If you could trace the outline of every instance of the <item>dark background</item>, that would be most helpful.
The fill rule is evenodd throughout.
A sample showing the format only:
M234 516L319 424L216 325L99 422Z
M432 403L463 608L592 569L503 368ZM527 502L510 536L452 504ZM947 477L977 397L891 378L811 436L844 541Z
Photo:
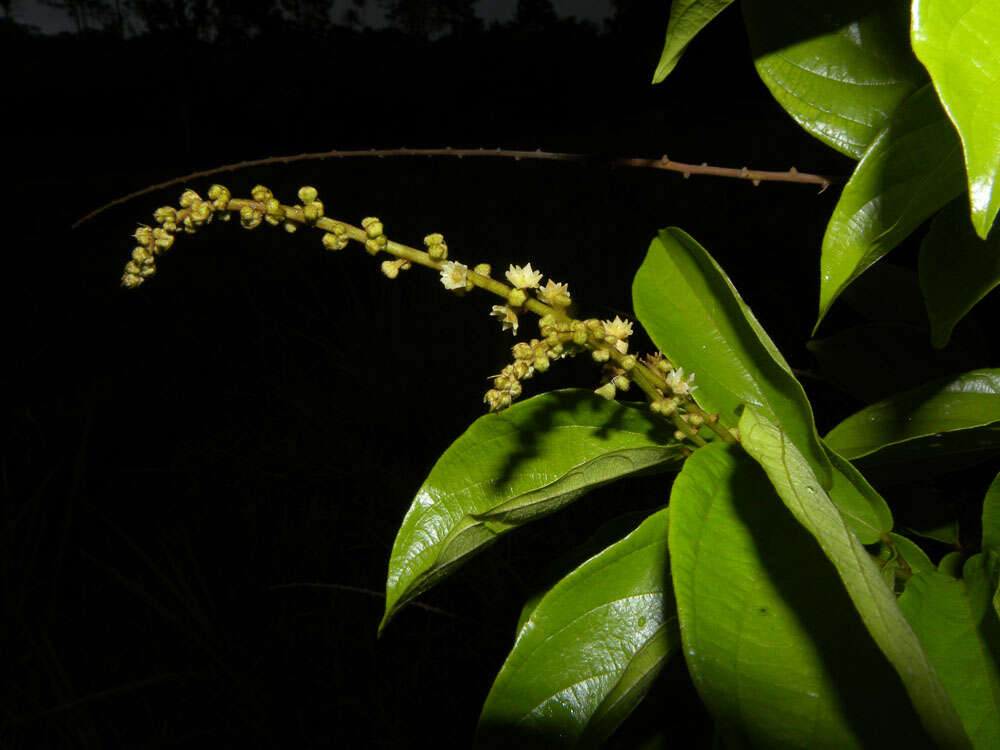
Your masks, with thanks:
M444 232L454 258L500 268L527 261L570 287L584 314L631 316L630 282L656 229L678 224L711 250L794 366L803 371L822 433L861 404L819 380L805 342L815 318L819 243L837 193L808 186L741 182L608 166L610 156L662 156L690 162L847 174L852 163L814 140L781 112L755 74L738 11L732 8L695 41L671 79L650 86L669 14L668 3L619 0L604 25L559 17L542 2L525 2L514 21L490 23L459 2L411 2L379 29L364 28L350 15L325 16L329 3L219 2L130 4L132 16L109 13L121 4L74 3L75 32L49 36L7 19L0 28L6 102L4 272L8 364L3 371L2 555L4 661L2 747L325 746L337 741L400 748L445 739L468 745L484 696L509 647L519 610L559 551L583 541L606 519L666 503L663 480L634 480L593 493L564 512L509 536L407 610L376 640L388 555L400 520L436 457L482 412L488 376L504 366L513 339L486 316L493 300L445 294L434 276L417 268L390 282L356 245L337 255L323 251L318 234L213 224L192 237L181 235L153 279L133 293L117 287L134 228L162 204L175 204L184 185L137 198L71 231L73 220L119 195L195 170L244 159L331 149L415 146L536 148L592 154L587 163L397 158L311 161L274 168L251 168L189 184L203 193L217 180L241 195L263 182L289 203L301 184L316 185L330 215L352 222L377 214L392 238L415 245L430 231ZM626 729L639 737L650 720L665 717L676 733L706 736L707 719L690 696L682 663L671 666L647 712ZM559 364L526 391L597 386L598 371L584 361ZM845 307L831 315L830 331L854 320ZM912 264L913 247L898 250L898 262Z

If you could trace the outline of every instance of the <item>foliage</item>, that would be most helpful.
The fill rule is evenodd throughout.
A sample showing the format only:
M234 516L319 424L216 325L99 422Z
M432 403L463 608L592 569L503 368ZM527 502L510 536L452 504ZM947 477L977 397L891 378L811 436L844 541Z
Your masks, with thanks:
M390 560L383 629L401 607L443 580L502 535L564 508L591 489L632 475L659 473L665 507L649 515L633 532L586 556L525 606L510 652L484 704L478 737L481 746L593 746L609 739L640 703L664 665L682 653L694 689L713 717L716 740L726 747L866 747L890 733L903 745L988 748L1000 744L1000 476L986 487L975 540L941 556L894 530L894 506L871 480L886 469L905 475L993 459L1000 450L1000 372L985 362L937 378L905 342L943 348L961 321L999 281L996 234L989 234L1000 205L1000 110L996 106L1000 51L1000 0L814 3L803 20L799 3L744 0L742 8L758 74L787 113L817 139L857 161L821 238L808 239L820 252L818 327L840 300L882 293L861 283L876 263L931 222L920 249L919 280L929 325L882 319L847 341L812 343L842 373L863 373L850 384L874 403L846 418L821 439L809 399L785 358L710 253L683 230L671 226L656 234L632 284L635 315L659 351L642 358L629 351L632 322L577 318L569 288L525 264L495 278L489 265L459 262L439 233L426 236L423 251L389 239L380 220L368 216L357 227L328 216L315 188L303 187L297 204L284 204L262 185L244 199L215 184L205 199L189 189L178 206L159 209L156 228L142 227L122 282L132 288L146 282L177 234L238 213L241 225L320 229L328 251L360 242L391 279L417 265L437 271L445 290L496 294L493 316L513 333L538 315L539 337L513 345L513 357L484 396L491 413L478 419L440 456L402 522ZM729 2L678 0L671 9L664 50L653 80L684 74L682 52ZM587 355L604 368L596 394L575 390L555 391L515 404L524 381L573 355ZM893 339L913 381L878 380L876 342ZM426 15L429 4L396 4L424 33L459 20ZM613 400L635 386L647 404Z

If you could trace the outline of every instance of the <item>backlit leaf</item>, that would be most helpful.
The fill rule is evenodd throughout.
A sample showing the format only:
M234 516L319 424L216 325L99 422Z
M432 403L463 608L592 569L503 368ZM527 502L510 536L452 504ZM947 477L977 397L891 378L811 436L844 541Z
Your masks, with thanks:
M660 83L672 72L690 41L733 0L675 0L671 4L671 9L664 47L653 78L653 84Z
M834 301L851 282L903 240L926 219L964 190L965 176L961 156L961 145L953 126L940 106L932 86L928 83L902 103L866 150L842 193L825 232L822 248L818 326Z
M840 152L859 159L902 101L926 81L926 75L909 48L908 0L889 0L873 3L868 0L840 0L834 3L810 3L799 0L743 0L742 6L757 72L776 100L805 130Z
M914 632L900 610L893 592L886 584L880 571L858 539L851 531L795 445L781 429L749 405L741 417L739 428L744 449L762 466L778 494L792 514L815 539L836 570L850 599L876 644L896 670L925 728L941 747L968 747L968 739L933 666ZM675 587L680 602L680 588L675 580Z
M879 746L887 719L907 737L893 737L900 746L928 746L900 680L870 638L836 574L813 539L786 510L763 470L740 449L717 443L695 451L674 482L669 509L671 565L685 657L696 688L719 725L728 726L755 747L845 748Z
M979 237L985 239L1000 208L1000 39L1000 0L914 0L912 7L912 45L917 56L930 73L939 97L961 137L967 170L973 224Z
M695 399L708 413L719 413L723 422L735 426L741 404L754 404L783 426L807 458L816 473L828 487L832 476L828 457L818 439L809 402L789 366L721 268L696 241L677 227L661 230L652 243L633 283L633 302L636 315L656 346L673 362L696 375Z

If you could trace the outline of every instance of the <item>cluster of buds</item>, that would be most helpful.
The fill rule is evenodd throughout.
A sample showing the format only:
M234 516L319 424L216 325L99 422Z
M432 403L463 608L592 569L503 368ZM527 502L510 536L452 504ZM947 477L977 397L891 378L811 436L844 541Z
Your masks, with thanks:
M565 335L552 334L542 339L532 339L528 342L518 342L512 348L514 361L503 369L499 375L493 376L493 386L485 395L483 401L488 404L490 411L498 411L506 408L521 395L522 390L521 381L531 378L535 372L544 372L548 370L551 362L578 353L582 348L577 346Z
M133 236L137 243L131 254L131 258L126 265L122 278L122 285L128 288L134 288L138 286L147 278L156 273L155 259L171 247L174 241L174 236L162 226L151 228L145 225L140 225Z
M365 244L366 251L373 256L386 249L388 241L384 234L384 228L382 222L376 217L366 217L361 221L362 227L366 233L367 237Z
M217 215L224 221L229 219L228 208L231 195L227 189L219 185L213 185L208 194L209 199L205 200L194 190L184 190L179 201L180 209L169 206L159 207L154 213L154 219L158 225L155 229L141 224L134 235L137 243L125 268L121 280L122 285L127 288L135 288L156 272L156 258L172 246L175 234L180 230L190 234L207 224Z

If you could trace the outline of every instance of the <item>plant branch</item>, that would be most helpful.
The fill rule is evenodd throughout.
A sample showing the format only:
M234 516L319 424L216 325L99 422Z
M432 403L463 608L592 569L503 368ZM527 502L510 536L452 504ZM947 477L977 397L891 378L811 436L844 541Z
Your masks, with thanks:
M191 173L149 186L112 200L77 220L71 227L75 229L109 209L158 190L202 178L252 167L315 160L374 157L378 158L406 156L445 157L489 157L522 160L538 160L582 163L595 161L596 157L586 154L546 152L541 150L473 149L433 148L422 149L396 148L394 149L338 150L269 157L233 163ZM841 178L799 172L793 167L786 172L751 170L747 167L737 168L711 166L705 163L694 164L672 161L665 155L659 159L633 158L613 158L607 161L612 166L620 166L657 169L681 173L686 179L692 175L705 175L748 180L757 185L764 181L789 182L819 185L821 194L831 185L843 182Z

